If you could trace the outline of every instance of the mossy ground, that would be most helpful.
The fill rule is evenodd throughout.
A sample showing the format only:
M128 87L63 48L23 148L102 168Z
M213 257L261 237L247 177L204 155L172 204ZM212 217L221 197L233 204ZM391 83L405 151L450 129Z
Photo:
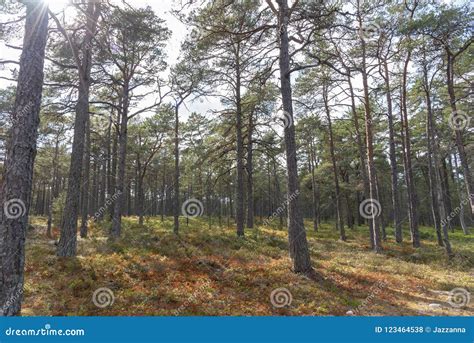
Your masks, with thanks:
M448 292L456 287L474 291L474 235L464 236L460 230L450 235L456 257L448 260L442 248L437 246L433 228L421 227L422 248L414 250L406 239L410 236L405 232L405 242L400 245L395 243L391 229L382 254L370 252L367 227L358 227L353 230L347 229L348 242L337 241L338 235L332 224L323 224L318 232L308 231L308 238L314 267L325 280L320 282L292 273L287 244L287 232L274 227L257 226L254 230L247 229L245 238L237 238L234 228L220 227L214 223L211 229L205 219L191 219L188 226L183 217L179 238L172 233L172 219L148 218L142 227L135 216L123 219L123 234L120 240L111 243L107 238L108 223L90 225L88 239L78 239L78 258L58 258L55 254L55 242L45 236L45 218L32 218L32 225L36 228L28 233L23 315L94 315L212 315L344 315L350 310L359 315L474 315L473 301L463 308L452 307L448 302ZM114 294L115 300L111 306L100 308L94 305L92 298L94 290L107 286ZM282 287L288 289L292 296L291 304L282 308L273 307L269 297L273 290Z

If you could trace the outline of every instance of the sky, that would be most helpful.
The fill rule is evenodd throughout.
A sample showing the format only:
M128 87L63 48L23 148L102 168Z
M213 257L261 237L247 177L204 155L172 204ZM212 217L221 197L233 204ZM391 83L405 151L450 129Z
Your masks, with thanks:
M143 7L150 6L160 18L166 20L168 27L172 32L172 36L168 42L166 49L168 65L172 66L179 58L180 52L180 46L185 37L188 32L186 28L170 11L178 6L181 0L129 0L129 3L136 7ZM188 101L182 109L183 116L186 117L192 112L204 113L210 110L221 108L219 99L215 98L206 98L192 102ZM12 49L5 46L5 42L0 39L0 60L14 60L19 61L20 54L18 50ZM48 2L51 9L56 13L67 7L68 0L43 0ZM16 68L16 65L10 64L0 69L0 76L11 77L10 69ZM4 88L15 83L0 78L0 88ZM21 40L19 36L18 39L9 43L15 45L21 45ZM4 17L0 12L0 22L5 21ZM152 104L152 98L148 100ZM67 9L65 14L68 15ZM147 107L147 104L142 105Z

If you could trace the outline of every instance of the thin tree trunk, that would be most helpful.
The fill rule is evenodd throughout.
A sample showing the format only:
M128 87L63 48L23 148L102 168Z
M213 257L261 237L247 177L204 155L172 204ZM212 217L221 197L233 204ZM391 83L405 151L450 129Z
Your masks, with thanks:
M121 119L120 126L119 144L118 151L118 167L116 181L116 199L114 205L114 212L111 233L111 237L115 239L121 236L121 228L122 214L124 206L125 194L124 195L125 187L125 180L126 166L127 150L128 128L128 101L129 103L128 94L128 82L125 82L123 88L123 97L121 100L121 111L120 115Z
M341 194L340 189L339 183L338 170L335 153L334 139L333 135L331 115L328 103L328 94L327 85L324 85L323 95L324 101L325 110L328 122L329 141L330 153L332 163L334 180L335 190L336 214L336 228L339 232L340 240L345 241L346 239L344 225L342 218Z
M318 231L318 209L317 211L318 206L319 198L316 180L315 175L315 154L313 145L313 141L311 141L310 146L310 154L309 154L311 174L312 190L312 211L313 227L314 231Z
M166 161L163 161L163 174L162 181L161 200L161 220L163 223L165 214L166 206L166 200L165 202L166 194Z
M237 44L236 65L236 85L235 89L236 97L236 142L237 168L236 175L237 173L236 192L236 214L237 236L242 237L244 236L244 165L243 161L244 157L244 148L242 132L242 117L241 94L241 82L240 67L239 44Z
M84 172L82 183L82 194L81 198L82 204L82 209L81 207L82 214L80 230L80 236L83 238L87 237L88 213L90 200L90 190L89 186L90 180L90 160L91 146L90 123L90 119L87 115L86 128L85 149L83 159L83 174Z
M384 61L383 63L386 92L387 110L389 133L389 154L391 173L391 189L393 212L393 217L395 232L395 238L397 243L401 243L403 241L400 209L398 182L398 171L396 155L395 135L393 115L393 108L390 84L390 79L387 61Z
M431 99L429 91L428 86L426 75L427 71L425 71L425 91L427 107L429 132L430 132L429 143L431 143L432 148L434 165L435 185L437 200L439 211L439 216L441 219L440 223L443 236L443 243L447 254L451 257L453 254L451 246L448 235L448 230L446 209L445 209L442 189L441 184L441 178L439 165L439 161L438 146L437 147L435 132L436 132L435 125L433 118Z
M457 157L455 154L454 159L454 163L456 178L455 183L459 196L460 206L459 204L460 211L459 216L460 224L465 235L469 235L470 233L468 228L465 222L464 215L465 213L464 208L465 202L463 198L461 190L459 186L458 180L460 179L459 176L459 171L457 159Z
M253 117L253 112L249 113L248 134L247 171L247 228L254 228L254 209L253 174L253 132L254 128Z
M404 141L404 146L405 162L406 166L405 171L405 176L407 185L409 218L409 223L412 236L412 243L415 248L420 247L420 241L418 223L418 198L414 182L413 169L411 151L411 138L408 119L407 96L407 79L408 67L411 57L411 49L405 59L402 77L402 85L401 110L402 126Z
M364 193L365 199L370 199L370 189L367 166L366 160L367 156L367 147L362 138L359 122L359 118L355 102L355 96L350 74L349 72L348 79L348 83L350 92L351 102L351 106L354 122L354 126L355 130L360 162L360 171L361 171L364 188ZM369 231L371 242L372 249L374 246L374 241L373 237L374 229L374 222L371 220L369 220ZM362 219L360 211L358 211L358 221L360 226ZM359 201L358 208L360 204Z
M174 156L175 160L174 181L174 207L173 211L174 219L174 223L173 230L176 235L179 231L179 220L180 202L179 193L180 189L179 184L180 180L179 157L179 105L181 104L176 104L175 109L175 119L174 136L175 134L174 141Z

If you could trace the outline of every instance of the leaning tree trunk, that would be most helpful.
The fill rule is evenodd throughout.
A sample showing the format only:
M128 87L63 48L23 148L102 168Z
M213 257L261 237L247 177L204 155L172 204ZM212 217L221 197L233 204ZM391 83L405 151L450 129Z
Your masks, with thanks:
M36 154L36 145L44 75L43 73L45 49L48 32L48 7L41 2L25 1L26 7L26 19L23 43L13 115L13 120L10 139L8 145L5 164L4 181L0 195L1 208L0 215L0 316L11 316L20 314L24 282L25 242L32 187L33 167Z
M295 130L293 123L293 111L291 82L288 28L289 16L290 15L287 0L278 0L279 8L279 19L280 25L279 38L280 44L279 59L281 86L282 101L284 114L289 125L285 125L284 134L284 139L287 165L288 225L289 245L290 255L293 260L293 264L294 272L308 273L312 271L310 255L302 215L300 211L298 171L297 166Z

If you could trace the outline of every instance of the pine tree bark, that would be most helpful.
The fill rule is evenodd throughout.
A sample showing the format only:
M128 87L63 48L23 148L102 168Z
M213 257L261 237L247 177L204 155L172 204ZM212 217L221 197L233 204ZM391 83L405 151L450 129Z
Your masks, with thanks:
M82 169L87 119L89 115L89 93L91 81L90 76L92 64L92 41L95 34L98 19L100 11L100 3L89 3L86 11L87 15L86 31L80 54L77 47L72 43L72 48L76 57L76 63L79 74L79 85L78 100L76 106L76 113L74 125L74 131L68 182L68 187L64 212L61 228L61 236L58 245L57 255L62 257L75 256L77 247L77 223L79 211L80 193L80 188L82 177ZM60 23L56 20L58 27L61 27ZM64 30L63 34L68 37L67 33ZM82 60L78 57L82 55Z
M379 202L377 196L377 182L375 165L374 160L373 134L372 129L372 112L370 103L367 68L367 56L365 39L361 36L360 40L362 52L362 63L361 70L363 85L365 120L366 146L367 168L367 175L370 201L376 206ZM372 249L376 252L382 251L380 230L378 214L373 212L369 221L370 225L370 236ZM359 27L363 28L363 23L358 1L358 21Z
M293 119L292 88L291 84L289 46L288 27L290 14L287 0L277 0L279 6L278 15L280 28L279 35L279 59L282 102L284 113L290 125L285 125L284 134L284 139L287 167L288 225L289 245L290 255L293 261L293 270L297 273L310 273L312 269L310 255L302 215L300 211L299 196L299 186L297 164L296 149L295 128L293 124Z
M36 152L37 134L44 76L43 72L45 49L48 32L48 7L42 2L25 1L26 9L26 18L22 52L19 65L19 71L10 140L8 144L5 164L4 180L0 195L0 201L2 205L0 212L0 315L6 316L20 315L23 295L25 255L25 243L31 197L33 169Z

